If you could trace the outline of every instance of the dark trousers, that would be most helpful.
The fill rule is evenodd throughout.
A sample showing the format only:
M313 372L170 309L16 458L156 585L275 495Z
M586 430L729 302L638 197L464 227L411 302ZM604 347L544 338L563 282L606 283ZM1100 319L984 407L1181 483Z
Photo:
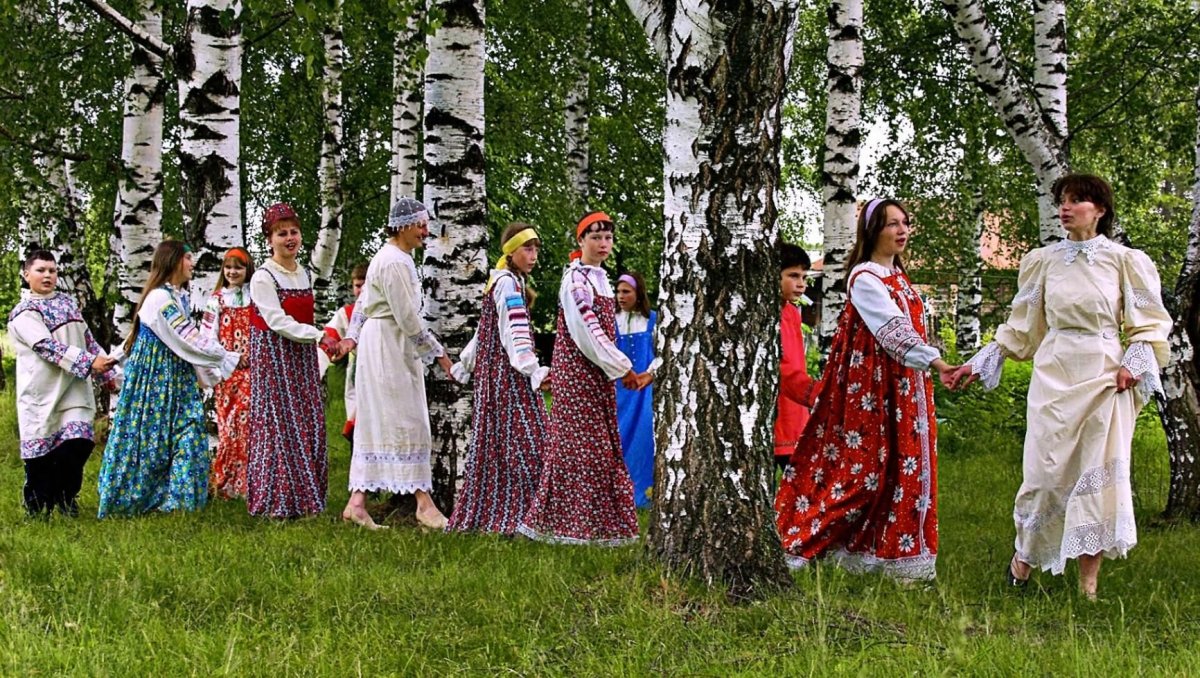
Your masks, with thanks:
M78 514L77 496L81 489L84 467L94 447L93 441L85 439L71 439L64 442L44 456L25 460L24 504L28 515L47 515L56 507L66 515L73 516Z

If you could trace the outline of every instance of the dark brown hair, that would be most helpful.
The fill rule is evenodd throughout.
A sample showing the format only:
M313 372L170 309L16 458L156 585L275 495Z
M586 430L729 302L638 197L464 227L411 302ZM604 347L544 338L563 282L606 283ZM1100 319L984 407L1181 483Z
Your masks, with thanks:
M243 285L249 284L250 279L253 275L255 270L252 257L243 248L233 248L226 253L219 270L217 281L214 290L214 294L229 285L224 273L225 264L231 260L241 264L246 270ZM246 258L244 260L235 254L235 251L244 254Z
M1069 195L1077 201L1087 201L1104 210L1104 214L1099 219L1097 226L1097 233L1106 236L1111 236L1112 226L1116 216L1113 204L1113 192L1111 186L1103 179L1095 175L1079 173L1065 175L1055 181L1052 187L1052 192L1056 205L1061 203L1064 195Z
M844 280L848 282L849 278L855 266L865 262L870 261L880 233L887 224L887 208L894 205L903 212L905 220L909 220L909 212L898 200L887 198L880 201L871 212L869 224L867 220L867 209L873 201L869 201L860 209L857 221L856 242L846 263L845 276ZM901 260L898 255L894 261L896 267L903 272L904 268Z
M35 261L47 261L58 264L52 252L45 249L33 249L26 256L22 263L22 272L28 271Z
M182 264L184 258L188 253L188 249L183 242L176 240L165 240L156 247L152 258L150 270L147 281L143 288L141 296L133 312L131 330L123 345L124 350L128 353L132 348L140 329L138 314L149 292L166 284Z
M350 274L350 279L351 283L356 280L365 280L366 278L368 268L368 264L361 262L353 267Z
M511 255L505 255L508 270L515 275L520 277L524 284L524 293L526 305L530 310L537 297L536 291L532 289L531 283L527 276L519 272L512 269L512 264ZM507 225L502 234L501 239L501 247L517 234L526 229L534 228L532 225L520 222L512 222ZM540 238L526 242L540 245Z
M636 283L634 289L635 301L633 311L647 318L650 317L651 308L645 283L644 278L640 273L633 271L628 271L623 274L633 278ZM623 283L618 279L617 286Z

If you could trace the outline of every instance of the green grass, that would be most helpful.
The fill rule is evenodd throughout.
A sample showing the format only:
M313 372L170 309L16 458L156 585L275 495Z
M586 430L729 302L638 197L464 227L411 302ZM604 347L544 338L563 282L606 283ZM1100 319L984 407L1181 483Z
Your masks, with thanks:
M251 519L239 503L218 503L199 513L99 521L94 518L97 454L90 463L78 521L25 522L18 504L23 473L15 452L11 383L0 410L4 455L0 461L0 676L96 675L433 675L437 674L624 675L1065 675L1199 675L1200 529L1156 525L1153 519L1165 501L1166 466L1164 437L1151 418L1141 420L1134 452L1141 543L1127 560L1105 562L1099 603L1089 603L1075 594L1075 578L1040 576L1023 596L1003 589L1000 573L1012 550L1011 501L1019 484L1020 426L1003 417L968 416L988 409L986 402L947 402L940 473L941 545L936 586L907 588L874 576L852 576L826 566L796 574L794 588L755 604L731 605L718 593L667 578L637 547L615 550L563 547L486 537L434 534L403 528L372 533L343 526L334 519L346 497L347 449L340 437L340 402L330 406L330 512L323 517L281 524Z

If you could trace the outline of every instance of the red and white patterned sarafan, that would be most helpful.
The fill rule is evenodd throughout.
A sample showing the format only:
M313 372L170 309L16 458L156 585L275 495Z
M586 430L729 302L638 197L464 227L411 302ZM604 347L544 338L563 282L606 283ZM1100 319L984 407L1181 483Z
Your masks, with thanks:
M211 466L210 491L216 496L228 499L246 497L246 471L249 441L250 371L248 367L235 370L232 376L214 387L214 406L218 429L218 446ZM213 319L219 341L226 349L245 355L249 354L252 309L247 299L237 305L230 305L228 296L242 301L244 290L239 289L235 295L222 294L223 290L213 295L216 307ZM210 322L207 310L204 323Z
M879 277L902 314L887 322L873 335L850 299L839 320L826 369L810 419L798 443L776 498L777 524L789 565L800 568L816 557L828 557L853 571L880 571L901 579L933 579L938 541L936 503L936 428L932 380L927 371L904 366L897 357L926 342L922 302L902 271ZM867 269L855 275L877 275Z

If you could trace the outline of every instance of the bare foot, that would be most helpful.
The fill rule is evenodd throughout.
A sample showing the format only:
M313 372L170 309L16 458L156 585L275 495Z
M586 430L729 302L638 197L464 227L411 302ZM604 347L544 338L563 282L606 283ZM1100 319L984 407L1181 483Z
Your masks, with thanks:
M350 522L360 526L369 530L387 529L387 526L376 524L369 514L364 510L356 512L348 509L342 513L342 518L344 522Z
M437 530L441 530L445 528L447 524L447 519L434 505L425 510L420 510L416 512L416 517L419 523L426 527Z

